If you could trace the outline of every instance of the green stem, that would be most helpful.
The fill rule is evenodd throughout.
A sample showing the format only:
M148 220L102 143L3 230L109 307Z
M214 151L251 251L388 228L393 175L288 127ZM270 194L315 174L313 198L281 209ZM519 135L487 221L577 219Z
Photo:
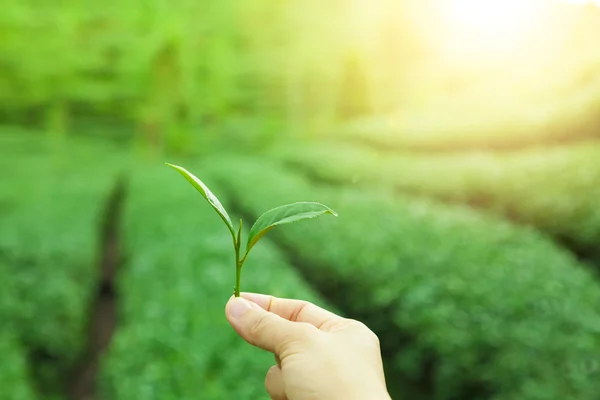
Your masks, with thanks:
M240 295L240 287L241 273L241 269L242 265L240 261L240 252L239 245L237 245L236 248L236 282L234 292L235 297L239 297Z
M237 238L234 237L234 242L236 262L236 282L234 290L234 297L240 297L240 289L241 271L242 267L245 257L241 261L240 258L241 236L242 226L242 221L240 218L240 224L237 235Z

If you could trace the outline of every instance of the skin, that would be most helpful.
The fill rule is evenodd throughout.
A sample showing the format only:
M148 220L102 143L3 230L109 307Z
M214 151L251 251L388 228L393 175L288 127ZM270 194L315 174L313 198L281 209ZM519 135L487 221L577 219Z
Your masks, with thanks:
M265 382L266 389L272 400L391 400L386 388L378 337L363 324L355 320L343 318L306 301L290 299L283 299L261 294L242 293L240 297L231 297L226 306L226 316L235 331L248 343L274 354L276 363L267 372Z

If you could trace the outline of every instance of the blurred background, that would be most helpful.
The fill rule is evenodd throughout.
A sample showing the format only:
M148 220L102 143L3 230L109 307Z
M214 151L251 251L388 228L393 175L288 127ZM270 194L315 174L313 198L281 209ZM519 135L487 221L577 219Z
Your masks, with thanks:
M310 0L136 0L76 1L4 0L0 6L0 390L0 400L265 399L264 375L273 362L272 356L241 341L224 318L224 307L235 281L234 255L226 227L202 197L164 162L180 164L205 181L236 220L242 218L246 228L265 210L292 201L319 201L335 209L340 215L274 229L254 250L243 270L242 290L305 299L366 324L380 336L389 390L395 400L493 400L600 399L600 60L600 2L544 0L333 0L326 2Z

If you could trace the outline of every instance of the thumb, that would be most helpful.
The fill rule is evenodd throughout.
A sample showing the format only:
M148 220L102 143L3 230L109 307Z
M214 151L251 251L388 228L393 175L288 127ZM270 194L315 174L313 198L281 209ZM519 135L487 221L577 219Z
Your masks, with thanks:
M239 297L234 297L227 303L226 310L226 315L228 320L236 332L247 342L262 349L273 353L277 355L281 354L282 348L290 343L299 339L305 336L305 331L309 326L302 324L292 322L262 308L258 305L243 298Z

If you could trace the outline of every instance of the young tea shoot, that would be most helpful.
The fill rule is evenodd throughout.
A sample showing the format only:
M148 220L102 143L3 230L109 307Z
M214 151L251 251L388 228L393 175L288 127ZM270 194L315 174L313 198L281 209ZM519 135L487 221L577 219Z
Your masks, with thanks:
M242 219L237 230L236 230L227 212L218 199L201 180L182 167L168 163L165 164L173 168L188 180L191 184L208 202L221 218L227 227L232 237L235 256L235 264L236 278L234 290L234 296L240 297L240 287L241 271L250 251L263 236L276 226L290 223L306 219L309 219L328 214L337 217L337 213L325 205L315 202L299 202L283 205L270 210L261 215L255 222L251 228L246 242L244 251L242 253Z

